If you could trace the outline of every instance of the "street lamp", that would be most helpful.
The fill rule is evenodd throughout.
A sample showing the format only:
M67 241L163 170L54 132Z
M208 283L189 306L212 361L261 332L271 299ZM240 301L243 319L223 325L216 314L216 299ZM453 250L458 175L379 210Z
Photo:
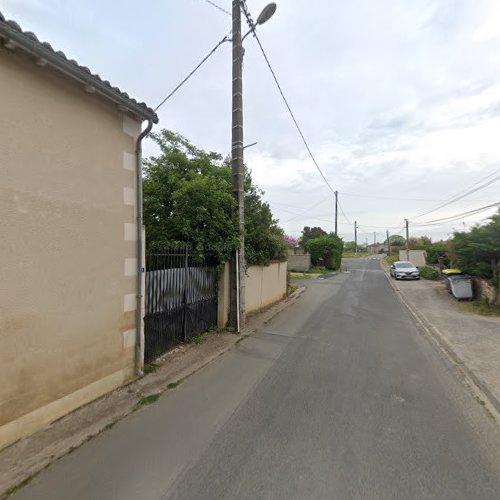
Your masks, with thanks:
M237 203L240 239L239 244L239 249L233 257L230 264L231 278L230 323L238 332L245 323L245 293L246 269L244 235L244 168L243 153L244 149L243 138L243 110L242 87L242 72L243 54L241 28L241 10L242 4L241 0L232 0L232 130L231 159L233 194ZM276 3L270 3L262 11L258 17L256 22L245 36L255 31L257 25L261 25L268 21L274 14L276 10Z
M243 36L242 41L251 33L253 33L258 25L261 25L265 23L273 16L276 11L277 7L276 3L272 2L265 6L258 17L255 23L247 33Z
M267 5L262 11L258 17L256 21L256 25L261 25L268 21L274 14L276 11L277 7L276 3L272 2Z

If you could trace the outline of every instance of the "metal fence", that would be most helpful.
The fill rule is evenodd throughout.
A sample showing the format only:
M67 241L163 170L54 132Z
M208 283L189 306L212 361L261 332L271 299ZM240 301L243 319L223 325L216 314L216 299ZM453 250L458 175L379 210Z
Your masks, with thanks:
M209 329L217 324L217 290L218 274L216 268L205 260L194 257L189 246L174 246L163 253L147 254L146 259L145 317L145 361L150 362L173 346Z

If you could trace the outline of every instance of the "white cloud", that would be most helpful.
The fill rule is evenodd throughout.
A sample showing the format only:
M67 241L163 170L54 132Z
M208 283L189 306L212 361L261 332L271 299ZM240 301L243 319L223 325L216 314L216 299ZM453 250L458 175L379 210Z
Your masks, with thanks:
M276 16L260 29L260 37L296 116L327 178L341 193L341 202L350 222L357 218L369 234L372 226L394 226L461 190L493 170L500 162L500 85L496 84L500 70L500 3L496 0L394 0L338 2L318 0L305 10L302 0L280 2ZM152 105L160 101L230 28L230 19L201 0L174 2L143 1L139 9L133 0L118 2L42 0L4 1L2 12L125 90ZM330 194L305 150L276 89L254 40L246 39L244 95L245 138L259 145L247 151L247 160L260 187L264 189L274 211L288 231L297 231L305 225L320 225L332 230L333 204ZM199 146L226 154L230 149L230 117L231 53L229 44L222 47L200 71L160 112L161 126L178 131ZM496 185L433 215L438 216L456 213L481 205L483 199L498 198ZM427 228L434 237L446 236L452 226ZM255 17L267 1L247 0ZM350 239L350 226L342 217L341 231ZM229 0L218 0L222 6L229 7ZM299 217L294 214L317 205Z

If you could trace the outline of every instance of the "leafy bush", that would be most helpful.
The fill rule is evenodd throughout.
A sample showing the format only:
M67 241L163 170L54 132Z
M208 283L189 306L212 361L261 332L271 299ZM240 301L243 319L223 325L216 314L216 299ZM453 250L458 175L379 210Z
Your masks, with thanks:
M393 263L394 263L400 260L398 256L388 256L383 259L388 263L390 267Z
M422 267L419 269L421 277L428 280L439 280L440 278L438 271L430 267L424 266L426 267Z
M300 247L306 248L307 242L313 239L319 238L319 237L328 235L329 234L320 227L313 227L305 226L303 230L302 229L302 234L299 240Z
M311 255L311 261L314 266L323 266L331 270L335 270L340 268L343 249L343 242L341 238L333 234L325 235L312 239L307 242L306 247Z
M426 252L426 259L427 263L432 264L438 264L440 256L443 259L443 264L447 266L450 264L450 260L447 255L449 249L446 243L442 242L438 242L429 245L425 248Z

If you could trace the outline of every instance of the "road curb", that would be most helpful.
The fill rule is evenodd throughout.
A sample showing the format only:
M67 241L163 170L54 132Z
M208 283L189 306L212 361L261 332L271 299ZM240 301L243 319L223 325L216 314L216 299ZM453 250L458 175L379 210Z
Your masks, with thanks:
M435 325L434 325L419 311L396 285L385 268L381 265L382 269L390 285L402 303L409 311L420 327L430 338L438 348L443 355L451 362L454 368L458 371L466 385L472 390L479 399L487 404L489 412L493 414L497 423L500 423L500 402L491 392L484 381L483 381L469 368L465 362L456 352L446 338Z

